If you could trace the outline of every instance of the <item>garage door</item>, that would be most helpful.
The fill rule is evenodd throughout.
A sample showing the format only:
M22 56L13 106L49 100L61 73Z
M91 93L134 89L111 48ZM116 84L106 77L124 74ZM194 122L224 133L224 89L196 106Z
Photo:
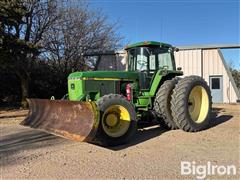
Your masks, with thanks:
M223 77L221 76L210 76L210 86L212 97L212 99L213 103L223 103Z

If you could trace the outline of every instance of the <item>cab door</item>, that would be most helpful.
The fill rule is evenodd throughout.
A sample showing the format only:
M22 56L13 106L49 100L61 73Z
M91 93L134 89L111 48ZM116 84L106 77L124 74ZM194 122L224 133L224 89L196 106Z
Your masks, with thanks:
M137 68L135 69L140 69L140 89L146 91L144 90L149 90L151 86L153 80L155 76L155 74L157 70L157 60L156 56L153 52L152 49L146 47L142 49L141 55L137 55Z

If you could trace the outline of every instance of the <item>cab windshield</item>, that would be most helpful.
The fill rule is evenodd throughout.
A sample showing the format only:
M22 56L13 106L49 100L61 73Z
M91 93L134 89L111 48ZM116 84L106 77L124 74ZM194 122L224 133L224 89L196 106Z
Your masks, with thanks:
M128 52L128 70L131 71L155 71L159 69L166 68L169 70L175 70L175 67L174 58L172 54L172 50L168 48L150 47L136 47L138 48L130 49Z

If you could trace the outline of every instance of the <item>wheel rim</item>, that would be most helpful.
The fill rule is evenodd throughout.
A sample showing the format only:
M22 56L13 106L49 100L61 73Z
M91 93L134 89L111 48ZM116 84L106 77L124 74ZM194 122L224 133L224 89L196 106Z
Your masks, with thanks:
M124 107L120 105L112 105L105 111L102 117L102 125L103 129L108 136L113 137L119 137L125 134L127 131L130 125L130 115L127 109Z
M197 123L201 123L205 120L209 110L209 100L208 95L205 89L201 86L195 86L191 91L189 95L188 102L188 110L192 120L196 122Z

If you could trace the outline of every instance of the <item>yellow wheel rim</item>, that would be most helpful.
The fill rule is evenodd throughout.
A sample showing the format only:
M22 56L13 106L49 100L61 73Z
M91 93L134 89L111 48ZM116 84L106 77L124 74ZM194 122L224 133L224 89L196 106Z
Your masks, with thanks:
M205 120L209 110L209 100L208 95L205 89L201 86L196 86L191 90L188 101L188 110L192 120L193 120L197 123L201 123Z
M113 137L119 137L125 134L127 131L130 125L130 115L127 109L124 107L120 105L112 105L105 111L102 117L102 121L101 121L103 129L108 136Z

